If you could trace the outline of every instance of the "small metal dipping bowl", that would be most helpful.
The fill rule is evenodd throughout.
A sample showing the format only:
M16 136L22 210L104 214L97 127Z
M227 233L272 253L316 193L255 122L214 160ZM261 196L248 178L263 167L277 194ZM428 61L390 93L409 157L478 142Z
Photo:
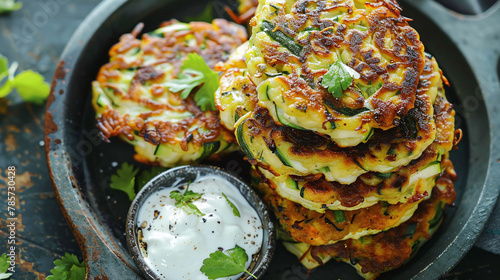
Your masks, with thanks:
M264 275L270 264L275 248L275 243L276 231L267 208L263 202L251 188L245 183L236 177L216 167L206 166L184 166L170 169L160 174L147 183L136 196L130 207L127 218L126 236L128 248L132 257L147 279L156 280L161 278L145 262L138 239L138 223L137 219L139 210L148 197L159 189L166 188L173 188L193 182L198 178L210 175L217 175L223 178L236 187L256 211L263 225L263 241L259 252L253 256L253 262L250 266L249 272L259 278ZM245 274L238 279L254 279L250 275Z

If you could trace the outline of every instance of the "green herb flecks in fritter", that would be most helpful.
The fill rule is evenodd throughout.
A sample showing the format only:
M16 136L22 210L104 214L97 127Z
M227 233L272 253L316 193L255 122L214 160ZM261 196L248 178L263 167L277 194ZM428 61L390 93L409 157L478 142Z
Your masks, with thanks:
M313 246L291 240L284 243L285 247L299 258L301 262L306 268L311 269L324 264L332 259L345 262L353 266L361 276L367 279L374 279L382 273L399 267L411 259L419 249L438 229L443 219L443 210L446 205L451 205L456 197L453 182L456 178L451 162L446 158L443 162L443 175L437 180L430 199L422 202L413 216L407 221L399 226L377 234L356 239L345 240L331 245L321 246Z
M453 138L449 139L454 130L453 124L454 116L445 114L450 113L448 108L443 112L435 112L435 104L446 102L439 68L435 60L427 59L425 70L422 74L417 91L415 105L394 129L387 130L373 129L370 141L351 147L341 148L336 145L328 138L312 132L275 124L267 109L257 107L251 115L247 115L238 126L236 133L238 142L250 162L267 170L276 176L306 176L323 174L326 180L343 184L352 184L359 176L368 172L375 172L387 174L398 170L412 161L420 157L425 150L435 139L438 133L446 135L447 139L452 142ZM439 149L439 153L443 154L451 148L447 146ZM446 117L437 118L438 115L446 115Z
M366 208L348 211L340 210L324 210L320 212L308 209L299 204L289 200L281 196L270 186L264 181L257 183L257 188L263 196L264 201L268 204L274 213L281 228L287 232L294 240L316 246L332 244L342 240L351 239L357 239L363 236L370 235L395 227L408 220L414 213L422 199L396 204L385 203L381 202ZM428 197L428 194L422 197Z
M137 154L133 157L140 162L156 164L168 167L180 164L192 163L227 150L233 150L234 136L221 125L218 113L215 109L213 97L218 85L218 74L212 71L217 63L226 61L232 52L246 40L246 33L243 28L223 20L216 19L212 24L200 22L182 23L173 20L162 24L159 29L143 35L138 39L139 29L120 38L120 42L113 46L109 53L111 61L100 69L97 79L93 84L93 95L92 104L96 111L97 125L107 139L116 135L133 145Z
M259 105L268 109L275 122L295 128L311 130L328 136L341 147L353 146L369 140L373 128L388 129L395 127L414 105L417 84L424 65L424 49L417 32L408 25L407 18L401 16L397 4L387 1L341 0L266 0L261 2L251 23L253 31L246 57L250 77L257 86Z
M221 122L228 130L233 131L235 130L235 125L241 117L242 117L255 109L257 102L256 88L249 78L246 66L244 53L248 47L248 43L245 43L236 50L231 56L226 63L218 65L217 70L222 72L219 82L220 86L215 95L215 103L220 115Z

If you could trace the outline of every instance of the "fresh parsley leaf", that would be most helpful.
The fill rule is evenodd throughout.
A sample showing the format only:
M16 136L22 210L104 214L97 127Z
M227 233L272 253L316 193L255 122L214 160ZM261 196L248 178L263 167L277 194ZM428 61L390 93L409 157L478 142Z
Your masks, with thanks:
M134 187L135 183L135 175L138 173L139 169L135 169L133 165L124 162L114 175L111 176L111 181L110 185L111 189L118 190L125 192L128 196L131 201L134 199L136 195Z
M197 193L194 192L189 190L189 183L184 194L182 194L177 190L171 192L169 196L170 196L170 198L175 200L176 202L175 206L182 209L183 210L189 214L194 214L200 217L206 215L200 211L198 207L194 204L192 202L201 198L201 194Z
M213 2L209 2L211 3L208 3L204 10L198 15L194 17L188 17L186 18L186 22L197 21L210 22L214 19L213 12Z
M12 80L13 82L15 71L16 71L18 66L17 62L13 63L9 69L8 63L8 59L0 54L0 82L6 78L4 84L0 86L0 98L7 96L13 89Z
M192 200L196 200L200 198L201 198L201 194L190 191L186 191L184 194L184 196L183 201L187 202Z
M203 262L203 266L199 270L206 275L210 279L214 279L231 276L237 275L243 272L245 272L256 279L258 278L252 274L247 270L245 265L248 259L248 255L246 253L244 249L236 245L235 248L225 251L228 253L226 254L218 250L210 254L208 259L207 257Z
M200 198L201 198L201 194L193 192L194 191L189 190L189 187L191 182L189 182L186 188L185 192L183 196L184 196L183 200L187 202L187 201L196 200Z
M150 170L142 170L136 178L136 181L138 185L138 190L140 191L144 186L147 183L152 179L158 175L168 169L166 168L157 166L153 166Z
M240 213L236 206L232 203L224 193L222 193L222 194L226 200L233 210L233 212L234 216L239 217L241 217Z
M31 70L24 71L16 76L15 73L19 64L15 62L8 68L8 60L4 56L0 55L0 82L6 78L5 82L0 87L0 98L4 97L11 93L14 88L15 88L24 101L38 104L42 104L44 100L48 97L50 91L50 87L44 80L43 76L40 74Z
M181 67L182 72L178 76L177 78L170 81L164 84L173 92L181 92L181 97L185 99L196 87L200 86L194 95L194 99L202 111L212 110L216 110L214 98L214 94L219 86L219 74L208 67L202 56L195 53L190 53L183 63Z
M8 62L7 58L1 55L0 56L0 81L6 76L8 75Z
M189 203L181 200L176 202L175 206L183 210L187 213L190 214L194 214L200 217L205 215L202 213L196 205L190 202Z
M170 88L170 91L175 92L181 92L181 98L186 99L189 95L195 88L203 83L204 76L201 72L188 69L180 73L177 78L166 83L166 86Z
M44 81L44 77L40 74L31 70L27 70L17 75L14 79L13 84L17 91L24 101L34 103L39 105L43 103L47 98L50 92L50 86Z
M356 79L360 77L359 73L358 73L351 68L346 65L339 59L330 67L328 72L323 76L322 85L324 87L336 98L340 98L345 90L353 83L353 78Z
M174 191L172 191L169 196L171 197L169 198L176 200L174 201L178 202L182 201L183 197L183 194L176 190Z
M8 261L6 253L3 253L0 257L0 273L4 273L7 272L9 266L9 259Z
M189 214L194 214L200 217L205 215L206 214L202 213L196 205L192 203L181 202L182 206L180 207L182 208ZM177 204L176 205L177 207Z
M49 280L84 280L86 275L86 270L84 262L79 262L78 258L72 254L66 253L65 256L60 259L54 261L55 267L49 272L53 273L45 279Z
M135 188L135 183L137 183L137 187L139 192L151 179L168 169L163 167L155 166L148 170L146 169L136 169L131 165L125 162L124 162L121 167L117 170L116 174L111 176L111 183L110 185L112 189L119 190L125 192L128 196L130 200L134 199L136 195Z
M5 252L0 257L0 279L7 279L13 274L11 273L7 273L8 269L10 266L9 261Z
M14 11L19 9L22 7L22 3L20 2L16 2L13 0L0 0L0 14L3 13Z

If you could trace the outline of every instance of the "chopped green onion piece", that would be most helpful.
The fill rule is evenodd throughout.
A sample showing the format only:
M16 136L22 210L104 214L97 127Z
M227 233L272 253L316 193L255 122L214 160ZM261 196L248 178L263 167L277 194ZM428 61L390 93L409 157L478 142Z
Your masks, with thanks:
M297 56L301 56L303 49L303 47L297 43L293 39L289 37L284 33L280 30L278 30L274 31L275 27L273 24L267 21L263 21L261 25L263 31L270 37L275 41L276 41L286 48L293 54Z
M334 210L335 220L336 218L337 223L341 223L345 222L345 216L344 211L340 210Z

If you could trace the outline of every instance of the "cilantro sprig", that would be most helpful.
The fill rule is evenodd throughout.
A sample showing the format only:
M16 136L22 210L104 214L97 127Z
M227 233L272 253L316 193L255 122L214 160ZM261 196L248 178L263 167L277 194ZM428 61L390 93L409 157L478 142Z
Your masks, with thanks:
M240 213L236 206L232 203L224 193L222 193L222 194L228 203L231 207L233 211L234 216L239 217L241 217Z
M136 176L136 183L138 187L138 191L140 191L144 186L147 183L152 179L167 169L167 168L156 166L154 166L150 169L144 169L139 172L139 175Z
M136 168L131 164L124 162L116 172L116 173L111 176L111 181L110 185L111 189L118 190L126 193L130 200L132 201L135 197L137 193L136 190L137 185L137 191L140 191L144 185L157 175L166 170L166 168L160 167L152 167L150 170L146 169L140 169Z
M9 261L5 252L0 257L0 279L7 279L13 274L11 273L7 273L8 269L10 266Z
M184 194L177 190L171 192L170 194L170 198L174 199L176 202L175 206L182 209L189 214L194 214L200 217L206 215L199 210L199 208L192 202L201 198L201 194L193 192L194 191L189 190L189 184L188 184L184 193Z
M322 85L324 87L335 97L340 98L345 90L353 83L353 79L357 79L361 76L355 71L346 65L339 59L329 68L327 73L323 76Z
M126 162L124 162L114 175L111 176L111 181L110 185L111 189L118 190L125 192L128 196L130 200L134 199L136 195L134 187L135 185L135 177L139 170L139 169L134 168L134 166Z
M22 3L20 2L15 2L15 0L0 0L0 14L3 13L14 11L19 9L22 7Z
M181 92L181 98L185 99L198 87L199 87L194 96L194 99L202 111L212 110L216 110L215 104L214 95L219 85L219 74L208 67L202 56L195 53L190 53L184 61L177 78L170 81L164 84L173 92Z
M65 252L65 256L60 259L54 261L55 267L49 272L53 273L45 279L49 280L81 280L85 279L86 274L86 270L84 262L80 262L76 256L72 254L66 253Z
M244 249L236 245L235 248L227 250L225 255L222 251L218 250L208 256L210 257L203 260L203 265L199 270L206 275L210 279L215 279L224 277L233 276L244 272L256 279L258 278L247 270L245 265L248 259L248 255L246 253Z
M166 83L167 87L169 87L172 92L180 92L181 98L186 99L193 90L197 87L203 83L204 76L201 72L189 69L187 69L179 73L177 78L171 81Z
M38 104L42 104L49 94L50 90L50 86L44 80L43 76L40 74L31 70L27 70L15 75L19 64L15 61L9 68L8 63L8 59L0 54L0 99L11 93L15 88L24 101Z

